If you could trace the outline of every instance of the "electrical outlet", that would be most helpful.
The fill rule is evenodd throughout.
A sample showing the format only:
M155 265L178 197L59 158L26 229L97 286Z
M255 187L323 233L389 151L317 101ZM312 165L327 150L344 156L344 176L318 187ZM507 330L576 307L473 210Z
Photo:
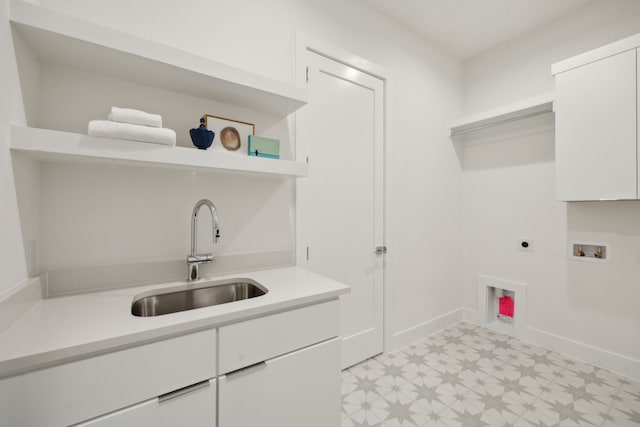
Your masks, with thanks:
M517 242L517 246L516 248L521 251L533 252L534 250L534 241L531 239L518 239Z

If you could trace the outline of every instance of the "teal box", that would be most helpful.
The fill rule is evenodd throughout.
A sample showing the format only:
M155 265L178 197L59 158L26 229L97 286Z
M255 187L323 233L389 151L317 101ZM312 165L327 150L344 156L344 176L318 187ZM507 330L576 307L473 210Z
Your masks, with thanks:
M280 159L279 150L280 142L279 140L262 137L261 136L249 135L248 138L248 155L252 156L276 159Z

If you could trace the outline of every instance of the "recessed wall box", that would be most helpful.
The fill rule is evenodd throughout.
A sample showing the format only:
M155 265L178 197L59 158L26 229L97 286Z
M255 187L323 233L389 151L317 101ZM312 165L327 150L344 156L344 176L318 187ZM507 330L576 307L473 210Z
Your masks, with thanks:
M609 244L605 243L578 241L571 241L569 244L569 257L574 260L596 262L609 262L611 257L611 249Z

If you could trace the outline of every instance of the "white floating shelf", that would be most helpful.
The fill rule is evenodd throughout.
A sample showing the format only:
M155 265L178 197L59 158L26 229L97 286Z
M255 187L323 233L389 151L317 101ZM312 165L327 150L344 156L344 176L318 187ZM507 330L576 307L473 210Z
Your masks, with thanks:
M485 128L503 124L518 120L543 114L553 111L554 92L545 94L514 103L463 118L459 120L451 126L450 133L450 138Z
M306 89L224 64L187 52L92 23L20 0L12 0L10 4L10 20L14 29L21 34L37 56L42 60L64 65L145 85L174 91L219 102L286 116L307 103L307 93Z
M308 176L308 164L285 160L260 158L241 155L200 150L193 148L178 147L98 137L43 129L15 126L10 126L10 147L12 151L24 153L42 161L95 162L133 166L153 167L210 172L226 171L298 177Z

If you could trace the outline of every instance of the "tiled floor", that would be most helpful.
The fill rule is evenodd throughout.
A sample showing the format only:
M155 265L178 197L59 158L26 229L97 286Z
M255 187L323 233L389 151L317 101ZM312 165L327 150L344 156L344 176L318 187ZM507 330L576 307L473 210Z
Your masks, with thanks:
M604 370L573 360L541 348L529 346L516 339L465 323L461 323L393 353L376 357L344 371L342 385L343 401L342 426L389 426L470 426L600 426L615 427L640 426L640 383L628 380Z

